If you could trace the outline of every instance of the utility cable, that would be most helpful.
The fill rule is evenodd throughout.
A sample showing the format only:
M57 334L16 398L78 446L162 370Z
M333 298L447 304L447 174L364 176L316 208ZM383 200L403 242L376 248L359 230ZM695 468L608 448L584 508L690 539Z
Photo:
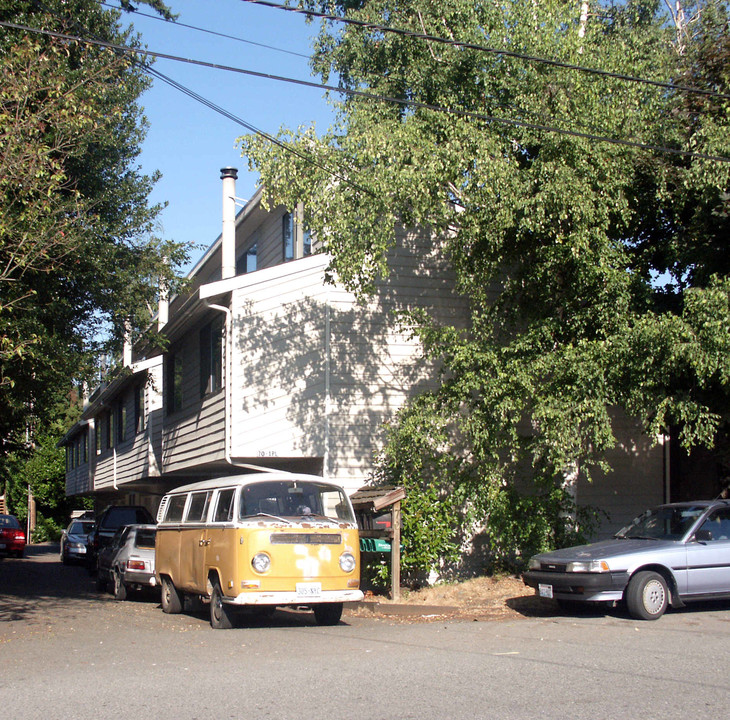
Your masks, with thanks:
M678 85L670 82L658 81L590 67L577 65L553 59L465 42L393 27L356 19L333 15L309 9L279 4L266 0L242 0L240 1L289 12L298 13L304 15L378 31L450 46L493 54L595 75L631 82L639 83L672 90L704 95L721 99L730 99L730 94L695 87Z
M281 82L289 83L381 102L387 102L411 108L448 114L459 117L515 127L552 133L598 142L705 160L721 162L730 162L730 157L711 155L685 150L598 135L591 133L525 121L493 116L477 112L444 107L407 99L370 94L364 91L331 86L319 83L291 78L167 54L140 48L134 48L98 39L87 38L54 31L41 29L4 21L0 21L0 26L32 33L42 34L62 40L100 46L119 52L169 60Z
M231 40L266 49L309 60L312 58L308 55L250 40L241 37L228 34L205 28L184 23L179 20L170 21L161 16L143 12L136 8L128 10L105 2L101 2L102 6L115 10L129 12L150 19L179 27L182 27L218 37Z

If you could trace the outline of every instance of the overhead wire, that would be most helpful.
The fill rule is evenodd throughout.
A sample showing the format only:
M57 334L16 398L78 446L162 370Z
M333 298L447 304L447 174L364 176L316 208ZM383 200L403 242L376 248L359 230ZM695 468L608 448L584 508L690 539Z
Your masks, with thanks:
M188 29L218 37L239 42L261 48L274 51L309 60L310 56L306 54L246 39L239 36L229 34L185 23L177 19L170 21L161 16L150 13L146 13L136 8L124 9L124 11L149 19ZM121 6L115 5L105 2L100 2L101 5L110 9L122 11Z
M592 133L490 115L473 111L445 107L408 99L378 95L359 90L292 78L225 65L153 51L143 48L131 47L103 40L43 29L0 20L0 26L13 29L50 36L62 40L105 47L118 52L174 61L281 82L289 83L380 102L388 102L415 109L432 111L464 118L552 133L599 142L712 161L730 162L730 157L700 153L693 151L680 149L599 135Z
M241 0L241 1L287 12L296 13L340 23L421 40L498 55L590 74L667 89L709 96L721 99L730 99L730 94L707 89L681 85L665 81L654 80L606 70L573 64L558 60L472 43L380 24L348 17L329 14L309 9L275 3L270 0Z

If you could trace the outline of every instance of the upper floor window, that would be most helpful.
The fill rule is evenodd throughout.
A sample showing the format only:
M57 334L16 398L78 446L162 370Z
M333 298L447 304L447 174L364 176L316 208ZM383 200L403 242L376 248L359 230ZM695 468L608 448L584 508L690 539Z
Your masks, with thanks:
M301 206L298 206L296 213L285 213L282 219L282 235L283 261L286 262L298 258L307 256L311 254L311 238L309 229L297 218L301 218L302 214Z
M142 433L145 429L145 391L144 384L138 384L134 390L134 405L135 417L134 421L135 433Z
M166 364L166 381L167 397L166 396L167 413L173 413L183 408L183 362L182 351L168 354Z
M236 265L236 274L239 275L249 273L255 271L257 268L257 243L253 243L237 258Z
M222 387L223 379L223 323L221 319L202 327L199 337L200 357L200 397L216 392Z
M282 224L283 261L286 262L294 259L295 240L294 235L295 235L294 214L286 212L283 217Z
M119 400L115 410L115 417L116 439L117 443L121 443L125 441L127 437L127 406L124 398Z

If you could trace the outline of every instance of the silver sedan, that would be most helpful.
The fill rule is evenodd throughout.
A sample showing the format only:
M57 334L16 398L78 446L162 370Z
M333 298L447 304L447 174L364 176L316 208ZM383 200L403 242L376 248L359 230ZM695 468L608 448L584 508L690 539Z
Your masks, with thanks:
M625 602L631 615L638 619L651 620L659 618L669 606L680 607L691 601L730 597L730 501L718 500L668 504L648 510L610 540L543 553L531 558L528 571L523 575L524 583L534 588L539 597L556 600L562 605L578 602Z

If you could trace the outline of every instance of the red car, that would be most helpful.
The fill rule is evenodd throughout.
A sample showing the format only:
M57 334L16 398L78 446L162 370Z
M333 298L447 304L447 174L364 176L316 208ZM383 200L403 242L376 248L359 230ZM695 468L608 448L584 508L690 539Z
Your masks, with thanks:
M26 544L26 535L17 518L11 515L0 515L0 555L13 555L19 558L23 556Z

